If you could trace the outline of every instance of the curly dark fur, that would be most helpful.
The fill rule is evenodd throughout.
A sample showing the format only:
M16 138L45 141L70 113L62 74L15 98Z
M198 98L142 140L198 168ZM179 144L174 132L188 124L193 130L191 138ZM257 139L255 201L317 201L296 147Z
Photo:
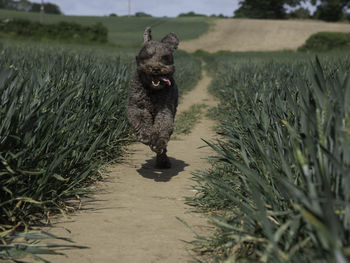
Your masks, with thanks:
M144 36L144 41L141 50L136 58L137 66L137 70L134 74L130 82L129 95L127 109L127 116L130 123L138 140L146 145L150 146L151 150L157 153L157 168L170 168L170 162L166 154L167 145L173 130L174 119L178 103L178 92L176 84L173 78L175 70L173 59L173 51L177 48L179 41L178 37L174 33L170 33L159 42L152 40L150 27L145 29Z

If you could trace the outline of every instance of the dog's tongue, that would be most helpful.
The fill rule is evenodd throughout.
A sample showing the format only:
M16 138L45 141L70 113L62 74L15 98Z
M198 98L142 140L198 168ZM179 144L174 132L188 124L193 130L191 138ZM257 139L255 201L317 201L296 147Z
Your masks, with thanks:
M171 86L171 82L168 78L164 77L161 77L161 80L165 82L165 84L166 82L168 86Z

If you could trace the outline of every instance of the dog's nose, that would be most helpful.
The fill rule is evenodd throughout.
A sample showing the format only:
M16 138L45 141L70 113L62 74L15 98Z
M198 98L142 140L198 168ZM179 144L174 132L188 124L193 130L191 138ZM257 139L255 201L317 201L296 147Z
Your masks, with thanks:
M160 73L161 71L160 67L153 67L152 70L153 73Z

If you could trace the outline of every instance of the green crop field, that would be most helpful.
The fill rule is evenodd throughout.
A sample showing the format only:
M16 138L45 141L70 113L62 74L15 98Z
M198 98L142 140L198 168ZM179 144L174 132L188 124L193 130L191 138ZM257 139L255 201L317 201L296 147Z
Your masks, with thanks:
M208 144L216 151L216 157L211 158L213 165L211 169L196 174L198 196L188 202L214 214L212 221L216 228L214 236L198 239L202 247L201 252L210 254L215 262L347 262L350 257L348 249L350 242L350 197L348 189L350 181L349 175L350 163L350 55L345 53L323 53L316 59L314 54L290 52L252 53L234 53L222 52L215 55L203 55L214 78L210 91L221 100L216 112L216 118L220 117L220 125L218 129L222 138Z
M139 48L142 40L143 31L147 26L151 26L152 28L154 38L159 40L164 36L170 32L176 32L181 40L187 40L196 38L207 31L211 20L207 18L164 18L142 17L98 17L76 16L68 16L44 14L44 23L56 23L62 21L76 22L83 25L91 25L100 22L105 26L106 26L109 32L109 41L116 46L123 48ZM11 18L18 18L27 19L35 21L39 21L40 17L38 13L22 12L16 11L0 10L0 20Z

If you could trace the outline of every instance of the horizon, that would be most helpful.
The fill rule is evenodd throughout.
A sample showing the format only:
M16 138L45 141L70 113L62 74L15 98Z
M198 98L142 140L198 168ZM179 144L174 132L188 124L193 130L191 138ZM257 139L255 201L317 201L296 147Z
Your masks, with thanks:
M146 2L139 0L130 0L131 3L130 14L133 15L138 12L142 12L155 17L176 17L182 13L194 12L197 14L201 14L209 16L212 15L216 15L233 16L234 11L238 8L238 0L219 0L220 3L214 3L209 0L194 0L190 2L184 0L172 1L150 0ZM48 1L43 1L58 5L64 15L77 16L107 16L113 13L119 16L129 16L128 0L102 0L98 2L94 1L75 0L74 2L69 0L50 0ZM34 0L35 3L41 3L41 0Z

